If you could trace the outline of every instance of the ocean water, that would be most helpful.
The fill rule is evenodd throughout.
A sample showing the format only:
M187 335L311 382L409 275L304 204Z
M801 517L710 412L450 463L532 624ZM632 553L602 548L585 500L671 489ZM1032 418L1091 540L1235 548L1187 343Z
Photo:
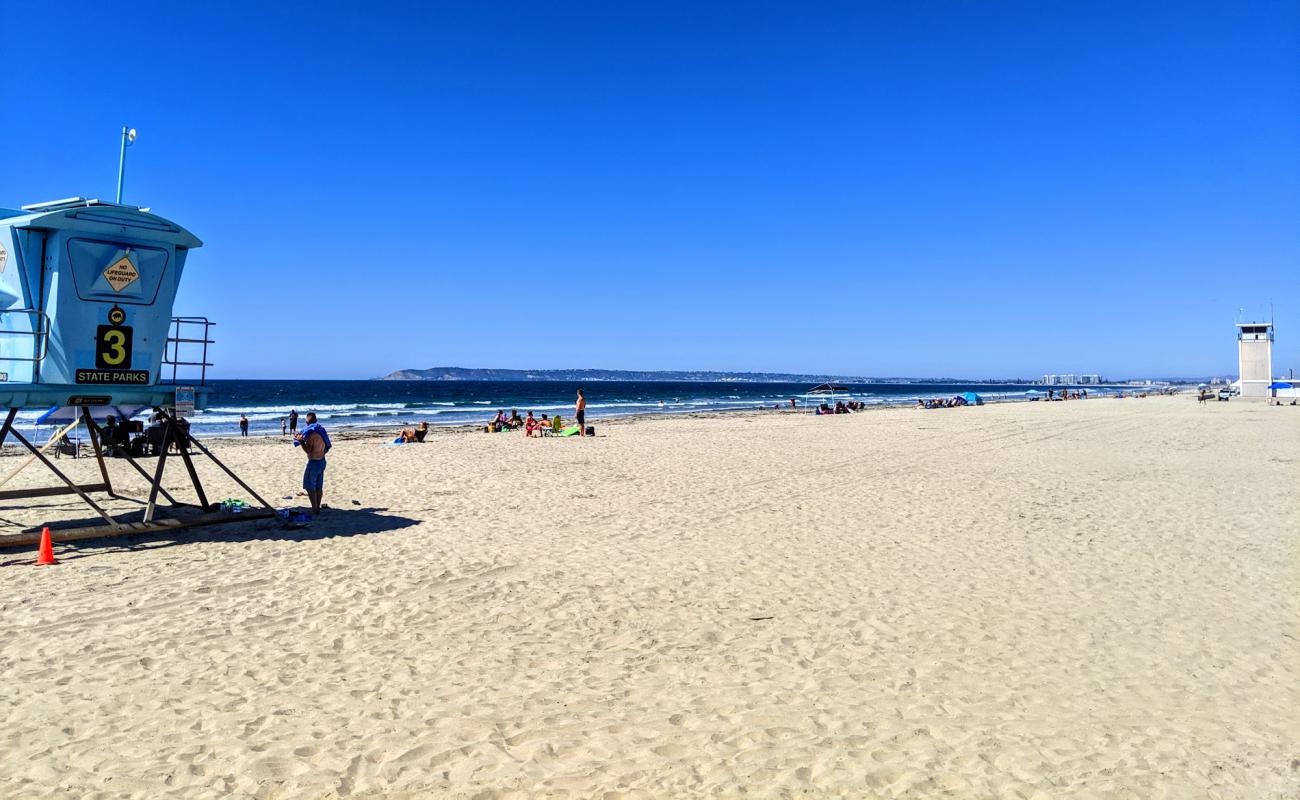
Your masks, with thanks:
M327 428L383 427L396 429L427 421L432 427L487 423L501 409L540 414L572 416L576 384L565 382L479 382L365 381L282 381L214 380L208 408L191 417L192 431L199 436L237 436L240 413L248 415L251 435L280 434L280 420L295 408L301 415L313 410ZM599 419L638 414L672 414L751 409L784 405L810 388L805 384L717 382L632 382L602 381L583 384L587 398L589 424L599 424ZM1034 386L1011 384L872 384L844 384L852 397L870 405L914 403L917 398L949 396L973 390L989 401L1025 399ZM22 411L18 420L23 429L32 429L40 411ZM40 426L36 433L51 431L52 426ZM1092 395L1106 391L1089 387Z

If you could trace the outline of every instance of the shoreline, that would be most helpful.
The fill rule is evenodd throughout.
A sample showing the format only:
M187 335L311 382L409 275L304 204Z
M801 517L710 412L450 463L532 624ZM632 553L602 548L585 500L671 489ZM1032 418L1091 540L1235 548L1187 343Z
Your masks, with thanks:
M191 433L201 440L240 438L238 423L241 414L248 414L251 437L274 437L291 408L319 413L322 423L332 430L394 430L412 427L423 421L438 429L474 428L487 423L496 409L572 414L572 399L567 389L548 384L539 390L527 382L441 385L437 382L358 382L360 389L340 388L337 382L322 381L320 386L284 381L264 381L269 388L250 387L249 382L227 381L205 410L191 416ZM604 385L587 406L593 421L633 417L769 411L777 404L783 412L790 398L802 399L805 388L788 385L737 386L702 383L678 384L662 381L665 390L642 383ZM942 399L968 392L979 394L987 404L1033 400L1044 391L1030 384L973 385L968 384L896 385L849 386L843 394L868 408L910 406L918 399ZM23 409L15 422L32 440L50 435L57 427L34 424L45 409ZM1121 387L1071 387L1098 396L1113 396ZM1126 393L1167 387L1122 387ZM425 387L416 391L409 384Z
M804 409L747 407L664 412L660 411L641 411L618 414L588 415L588 425L613 425L652 419L709 419L742 416L802 415L818 416ZM365 438L383 431L396 432L419 424L423 420L417 417L409 420L379 423L349 424L335 427L325 424L332 438ZM488 422L486 416L483 423L456 422L443 424L429 423L430 434L469 433L483 433L482 429ZM883 402L869 404L862 408L841 416L898 409L941 411L954 410L949 408L916 409L915 399L902 402ZM272 432L252 433L246 437L224 433L200 436L203 441L218 441L252 439L289 439L289 435ZM982 406L1026 403L1049 402L1044 399L1024 398L984 398ZM1135 396L1122 398L1107 394L1088 398L1089 402L1111 399L1143 399ZM1175 392L1164 396L1176 396L1188 393L1187 389L1178 387ZM573 414L564 414L564 418L572 422ZM505 433L523 433L517 430ZM1071 400L1058 402L1084 402ZM526 408L519 408L526 414Z
M602 426L620 426L654 419L723 419L735 417L818 416L801 408L730 408L667 412L650 411L605 415L588 419L588 424L596 426L598 437ZM421 420L417 418L406 421L344 425L336 427L325 425L333 440L350 441L371 439L385 440L385 432L394 438L400 430L415 427ZM291 436L272 432L258 432L246 436L224 433L195 435L202 442L224 445L237 444L244 446L266 441L288 443ZM487 420L482 424L460 422L443 424L430 423L426 444L431 437L480 433ZM956 410L952 408L920 409L909 401L896 403L874 403L839 417L892 410L907 409L941 412ZM1045 399L1023 398L984 399L983 406L992 407L1011 404L1047 403ZM9 440L0 449L0 459L30 456L27 450ZM1119 399L1143 399L1135 395L1123 397L1108 394L1091 397L1087 401ZM1193 391L1182 387L1175 387L1173 392L1164 396L1181 396ZM522 430L501 432L516 433L522 436ZM1055 402L1085 402L1072 400ZM43 443L33 440L38 447Z
M597 437L601 429L598 425L621 425L654 419L726 419L735 416L817 416L801 408L712 408L708 410L676 411L634 411L627 414L604 414L588 419L588 425L597 425ZM326 430L334 440L349 441L377 438L383 432L397 433L420 423L420 417L407 420L332 426L325 423ZM225 445L241 442L246 445L256 441L290 441L290 433L259 432L241 436L237 433L195 434L200 441ZM429 436L483 432L484 423L429 423ZM915 401L873 403L843 416L908 408L920 411L953 411L953 408L916 408ZM998 406L1013 403L1050 402L1043 398L984 398L983 406ZM30 454L15 442L6 442L0 449L0 458L26 457ZM1087 401L1121 398L1119 394L1102 394L1095 397L1089 397ZM1191 390L1177 386L1166 398L1186 394ZM1135 394L1121 399L1140 399ZM572 420L572 415L564 415L565 419ZM524 433L518 430L503 433ZM1080 401L1052 401L1057 402L1084 402ZM34 441L36 447L43 443Z
M599 425L616 425L655 419L710 419L751 416L757 417L784 416L818 416L803 409L757 407L669 412L646 411L623 414L603 414L598 417L588 416L588 425L597 426L597 436L600 431ZM326 424L332 438L347 439L368 438L382 431L396 432L419 424L420 418L407 421L391 423L349 425L332 428ZM487 423L487 419L482 423L451 423L440 425L431 422L429 426L430 436L457 433L483 433L482 429ZM874 403L840 417L891 410L906 409L933 411L949 411L953 408L918 409L914 400L895 403ZM289 435L270 432L242 437L238 435L218 434L202 437L203 441L216 441L279 438L288 441ZM1044 399L1022 398L984 398L982 406L1029 403L1048 402ZM1086 401L1099 401L1113 399L1148 399L1107 394L1091 397ZM1174 387L1175 392L1162 396L1180 396L1192 391L1182 387ZM566 420L573 420L572 414L563 415ZM1087 402L1070 400L1050 402ZM518 430L503 433L523 433Z

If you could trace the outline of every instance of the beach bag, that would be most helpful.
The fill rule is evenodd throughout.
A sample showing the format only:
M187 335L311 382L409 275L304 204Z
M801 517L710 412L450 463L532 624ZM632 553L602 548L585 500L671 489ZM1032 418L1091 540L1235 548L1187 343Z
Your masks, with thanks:
M595 436L595 430L594 426L587 426L586 431L586 436Z

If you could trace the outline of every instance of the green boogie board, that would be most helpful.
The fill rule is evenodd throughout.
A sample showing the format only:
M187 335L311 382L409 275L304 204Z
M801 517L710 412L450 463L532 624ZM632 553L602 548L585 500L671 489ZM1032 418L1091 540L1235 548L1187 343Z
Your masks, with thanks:
M580 430L579 426L572 426L562 430L559 435L565 437L573 436L579 434Z

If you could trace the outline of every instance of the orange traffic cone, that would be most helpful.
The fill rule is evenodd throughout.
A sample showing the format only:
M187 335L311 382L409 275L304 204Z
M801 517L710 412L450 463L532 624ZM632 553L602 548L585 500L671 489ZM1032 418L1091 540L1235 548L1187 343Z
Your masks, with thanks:
M57 563L52 550L52 541L49 528L46 526L43 530L38 553L37 565L51 565Z

